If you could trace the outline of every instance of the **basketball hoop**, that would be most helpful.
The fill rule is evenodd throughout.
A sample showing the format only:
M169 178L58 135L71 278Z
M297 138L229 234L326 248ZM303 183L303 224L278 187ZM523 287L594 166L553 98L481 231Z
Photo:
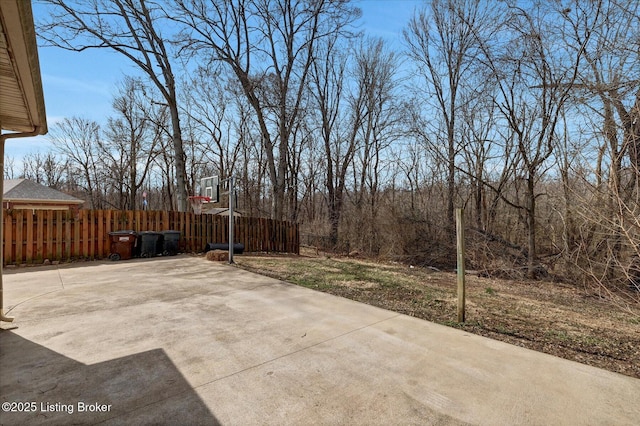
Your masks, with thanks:
M208 202L210 201L210 197L204 196L188 196L190 203L193 210L196 215L200 215L202 211L202 204L205 202L209 203Z

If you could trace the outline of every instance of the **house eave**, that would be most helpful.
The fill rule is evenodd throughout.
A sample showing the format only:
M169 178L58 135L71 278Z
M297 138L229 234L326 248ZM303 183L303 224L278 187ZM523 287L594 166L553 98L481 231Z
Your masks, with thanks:
M47 133L46 115L34 23L30 1L20 0L0 0L0 94L0 129L16 132L35 132L42 135Z
M46 200L38 199L26 199L22 198L18 199L14 199L5 197L3 197L3 202L7 203L36 204L45 205L64 204L71 205L73 204L80 205L85 202L82 200L60 200L50 199Z

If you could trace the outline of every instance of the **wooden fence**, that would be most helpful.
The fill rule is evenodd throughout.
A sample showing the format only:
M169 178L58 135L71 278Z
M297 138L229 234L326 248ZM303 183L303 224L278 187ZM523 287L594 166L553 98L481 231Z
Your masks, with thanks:
M198 216L191 212L93 210L80 210L76 213L65 211L41 210L3 210L4 231L3 240L4 264L42 263L45 259L62 261L76 259L96 259L107 258L111 251L111 242L110 231L133 230L137 232L175 230L181 232L179 247L182 252L202 252L207 242L228 243L228 217L203 214ZM234 221L234 239L236 243L243 243L247 252L266 252L299 253L299 229L298 224L262 218L236 217Z

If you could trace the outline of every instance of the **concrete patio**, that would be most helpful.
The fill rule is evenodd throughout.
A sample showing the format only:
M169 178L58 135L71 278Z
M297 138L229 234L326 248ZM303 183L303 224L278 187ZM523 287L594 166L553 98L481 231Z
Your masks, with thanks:
M2 323L0 334L0 399L4 405L0 417L1 425L48 424L222 424L227 425L282 424L438 424L635 425L640 417L640 380L572 362L250 273L225 264L207 262L202 257L183 256L114 262L91 262L5 271L5 305L16 318L15 323Z

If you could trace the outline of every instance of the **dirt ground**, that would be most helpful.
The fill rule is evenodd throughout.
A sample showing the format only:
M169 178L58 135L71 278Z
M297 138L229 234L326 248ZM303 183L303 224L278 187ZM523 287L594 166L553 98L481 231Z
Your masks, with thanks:
M460 329L527 348L633 377L640 378L640 304L620 304L612 296L604 297L586 289L560 283L538 281L493 279L466 275L466 320L464 324L457 323L456 275L452 272L444 272L392 263L378 263L364 260L318 256L311 254L299 256L271 256L245 255L234 258L239 267L307 287Z

